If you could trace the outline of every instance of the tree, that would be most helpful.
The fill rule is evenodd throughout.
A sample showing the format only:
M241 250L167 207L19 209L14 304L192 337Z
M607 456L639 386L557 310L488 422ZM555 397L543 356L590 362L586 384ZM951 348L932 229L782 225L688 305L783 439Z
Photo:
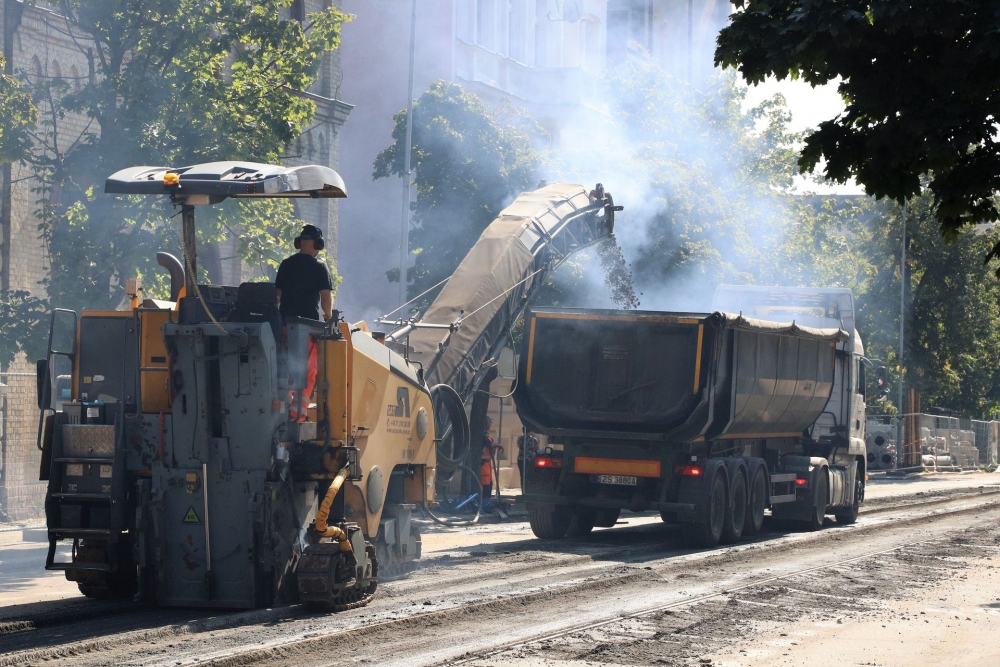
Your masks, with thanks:
M1000 52L995 37L1000 28L1000 15L993 0L928 0L917 5L907 0L839 0L833 3L810 0L734 0L739 11L718 37L715 64L737 67L747 81L756 84L769 76L801 78L815 87L839 80L838 88L847 105L844 114L822 123L806 140L799 159L801 169L811 171L824 159L826 177L842 183L853 177L875 198L889 197L900 203L920 192L920 176L929 174L935 217L946 240L955 241L964 225L1000 219L995 193L1000 189L1000 139L996 131L996 98L1000 90ZM993 246L987 258L1000 256L1000 245Z
M475 94L465 92L459 85L437 80L413 105L411 164L415 171L416 201L412 206L414 227L410 234L410 250L415 256L414 266L407 271L408 293L411 297L420 294L450 275L484 230L504 207L524 190L534 189L540 157L532 145L531 133L541 132L530 118L508 106L491 113ZM374 166L374 179L404 175L406 112L401 111L394 116L393 144L378 154ZM398 269L387 273L391 283L399 280Z
M997 232L990 230L984 233L962 232L953 243L945 243L937 229L932 196L927 193L910 201L907 214L906 329L903 383L920 391L923 405L952 408L972 416L990 416L1000 411L1000 372L994 360L1000 355L1000 286L989 274L989 269L976 260L997 241ZM856 294L859 330L865 338L866 356L883 359L893 372L892 386L898 386L898 349L900 294L901 207L885 200L878 202L863 200L858 204L867 220L861 233L856 239L858 265L862 274Z
M63 79L35 81L36 100L44 115L32 159L41 184L38 190L40 233L49 250L53 271L46 287L54 306L112 307L121 299L125 278L142 275L147 291L162 294L165 278L153 263L157 249L180 253L178 229L168 203L152 198L111 197L101 194L104 178L121 168L141 164L180 165L231 159L273 162L281 159L282 149L310 123L315 104L302 94L315 79L322 53L337 47L340 26L347 17L333 8L309 15L305 24L280 19L278 12L292 0L219 0L209 3L192 0L132 0L126 3L109 3L98 0L63 0L57 4L61 13L69 18L70 34L82 53L92 53L97 75L74 92ZM239 236L242 259L272 268L287 250L296 222L291 203L273 200L215 206L199 215L199 238L207 249L227 235ZM91 121L82 136L63 137L60 121L66 113L81 114Z

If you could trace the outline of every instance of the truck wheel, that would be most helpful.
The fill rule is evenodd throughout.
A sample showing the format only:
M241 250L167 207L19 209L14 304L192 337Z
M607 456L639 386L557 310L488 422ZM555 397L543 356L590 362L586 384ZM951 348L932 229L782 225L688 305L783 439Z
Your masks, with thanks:
M693 546L709 548L717 545L722 536L727 513L725 482L720 472L717 472L712 482L707 499L709 504L706 521L697 523L684 523L683 532L686 541Z
M597 513L595 509L587 507L579 507L574 509L570 518L568 526L567 535L571 537L585 537L591 533L595 525Z
M744 526L743 533L746 536L757 534L761 529L764 519L764 514L767 498L766 477L762 466L758 466L755 470L748 491L748 499L747 514Z
M536 537L543 539L560 539L566 536L569 526L571 515L567 506L555 506L549 509L528 505L529 522L533 533Z
M745 478L738 470L731 479L729 501L726 510L721 541L725 543L733 543L738 542L743 533L747 512L747 487Z
M814 500L815 504L810 513L810 517L805 522L808 530L813 531L819 530L823 527L827 508L828 490L828 486L827 473L826 469L821 469L817 479L814 494Z
M859 513L859 507L864 495L865 486L864 477L859 471L855 486L855 496L853 506L845 510L842 510L834 515L838 524L847 525L856 523Z
M602 509L597 511L595 519L595 527L609 528L614 526L617 522L620 516L621 509Z

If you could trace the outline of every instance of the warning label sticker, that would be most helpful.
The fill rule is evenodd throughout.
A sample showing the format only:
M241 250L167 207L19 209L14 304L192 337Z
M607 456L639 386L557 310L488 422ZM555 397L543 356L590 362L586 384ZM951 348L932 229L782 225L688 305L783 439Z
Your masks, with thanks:
M188 524L199 524L201 523L200 519L192 506L190 506L183 518L183 523Z

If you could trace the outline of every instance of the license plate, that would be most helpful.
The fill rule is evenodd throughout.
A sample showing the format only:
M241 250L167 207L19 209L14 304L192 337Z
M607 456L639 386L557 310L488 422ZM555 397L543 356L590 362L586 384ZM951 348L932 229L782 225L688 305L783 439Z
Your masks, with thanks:
M597 475L597 481L601 484L611 484L620 485L637 486L637 476L605 475Z

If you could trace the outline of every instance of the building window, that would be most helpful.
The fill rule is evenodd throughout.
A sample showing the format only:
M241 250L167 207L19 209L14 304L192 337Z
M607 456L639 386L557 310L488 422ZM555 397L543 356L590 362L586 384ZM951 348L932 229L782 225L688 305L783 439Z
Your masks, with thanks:
M584 22L584 46L585 50L584 55L584 67L590 70L596 71L601 69L601 55L599 47L600 33L599 26L596 21L588 20Z
M477 0L476 25L476 38L477 44L489 50L494 50L494 37L495 21L496 17L494 0Z
M306 15L305 0L293 0L290 11L291 18L301 23L305 23Z
M609 65L618 64L625 61L627 57L649 58L652 48L652 0L609 0L607 11L607 26L606 49L607 61Z

